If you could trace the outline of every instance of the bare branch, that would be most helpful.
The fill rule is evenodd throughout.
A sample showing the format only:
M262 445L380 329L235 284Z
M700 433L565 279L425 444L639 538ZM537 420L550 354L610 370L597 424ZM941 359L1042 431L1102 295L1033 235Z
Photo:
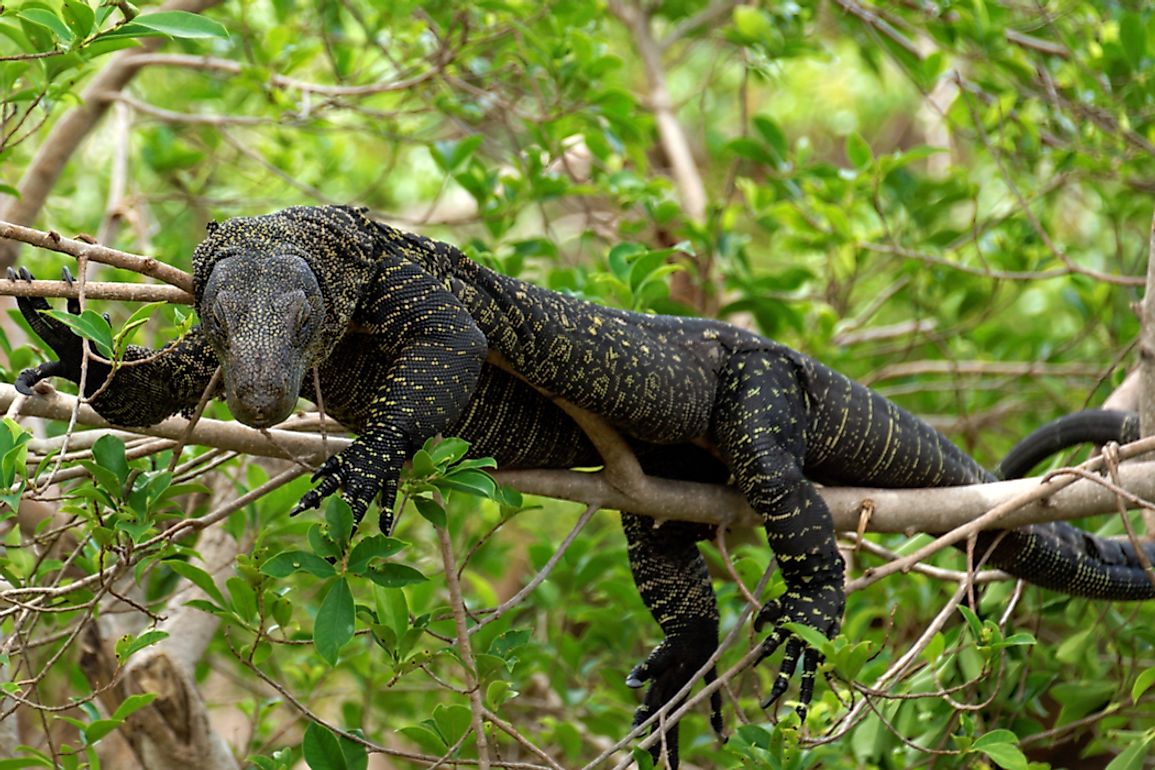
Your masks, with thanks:
M1149 236L1149 246L1145 293L1139 309L1140 319L1139 360L1139 383L1138 398L1140 421L1140 436L1155 436L1155 215L1153 215ZM1144 512L1144 524L1148 534L1155 534L1155 514Z
M268 83L276 87L331 97L367 96L382 93L406 91L435 76L450 57L447 50L443 49L436 58L436 66L432 69L411 77L395 80L385 80L357 86L318 84L273 73L268 75ZM232 75L244 74L246 67L238 62L215 57L174 54L145 53L134 58L136 66L167 66L214 71Z
M42 231L11 222L0 220L0 238L26 243L75 257L79 260L83 259L133 271L168 283L189 293L191 304L192 275L152 257L137 255L100 245L64 237L52 231Z
M101 92L92 96L99 101L123 104L142 114L170 123L217 126L236 125L244 125L248 126L277 124L282 121L272 118L263 118L247 116L215 115L185 113L164 109L119 92ZM294 119L299 116L293 115L286 115Z
M703 222L706 217L707 194L684 130L675 113L668 89L665 71L661 59L661 52L651 32L649 18L640 7L629 4L629 0L611 0L609 8L629 29L644 63L650 88L649 105L654 114L662 147L670 164L684 213L692 222Z
M295 460L309 464L319 463L325 459L320 453L323 449L320 435L277 429L261 431L237 423L201 418L188 437L188 442L253 455ZM77 406L75 397L59 393L43 383L38 383L36 396L24 398L20 410L21 414L60 420L67 419ZM186 437L188 421L180 417L171 417L153 426L132 429L135 433L180 441ZM107 428L112 426L85 403L79 406L77 422L84 425ZM7 410L19 395L11 384L0 384L0 410ZM339 451L351 443L351 439L329 436L328 441L330 451Z
M489 770L490 760L487 736L484 727L484 707L481 696L477 670L471 644L464 601L459 580L450 535L445 527L436 527L455 627L457 648L460 655L470 704L473 731L481 770Z
M86 299L138 302L167 302L179 304L192 304L193 296L176 286L149 284L134 284L119 282L86 282L83 289ZM78 283L69 283L61 281L35 280L31 281L17 280L0 281L0 296L29 297L63 297L68 298L79 297L81 289Z

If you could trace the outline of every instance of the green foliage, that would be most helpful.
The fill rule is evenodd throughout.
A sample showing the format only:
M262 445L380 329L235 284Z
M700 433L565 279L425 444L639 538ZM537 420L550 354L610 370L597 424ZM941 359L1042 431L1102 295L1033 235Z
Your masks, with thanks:
M834 5L809 2L732 5L686 0L646 4L665 89L655 87L644 39L605 2L219 3L202 16L84 0L27 0L0 11L0 194L11 195L62 117L116 51L163 39L162 53L197 54L143 67L129 88L128 127L100 131L64 169L38 222L61 232L105 233L109 244L186 266L207 220L321 201L356 202L416 230L457 243L489 266L620 308L707 313L755 328L865 381L939 426L989 465L1029 429L1058 414L1101 401L1134 361L1136 281L1146 263L1155 155L1154 12L1140 4L1072 2L1061 7L992 3ZM332 729L448 762L477 759L468 692L474 686L484 706L565 767L583 765L627 732L637 697L621 680L660 637L635 592L613 514L596 516L532 593L495 613L548 562L573 524L574 506L523 497L492 481L492 466L454 438L428 442L411 460L397 538L354 527L346 505L330 500L321 513L284 517L308 484L301 479L225 516L223 530L244 545L234 567L217 575L196 557L204 541L179 525L226 504L227 492L203 500L215 456L190 447L149 456L109 435L74 453L51 424L45 450L13 420L0 430L0 588L23 605L0 603L1 664L0 693L71 707L43 712L45 731L0 767L97 767L110 735L145 699L101 708L76 640L119 611L138 623L104 641L116 666L167 643L152 621L186 603L220 624L200 672L229 669L252 742L233 748L256 768L366 767L366 748ZM955 585L911 572L850 596L841 637L816 642L828 655L805 727L788 707L768 716L756 706L771 684L774 659L728 681L728 744L715 742L700 705L684 720L682 756L697 766L768 768L1044 767L1082 755L1113 770L1143 767L1155 742L1155 608L1104 605L988 584L923 639ZM79 318L52 311L106 357L121 359L130 341L157 346L196 320L180 312L95 303ZM727 554L706 545L726 629L736 626L744 600L731 574L752 591L771 562L763 540L737 532ZM666 105L687 136L706 202L694 211L654 110ZM460 650L436 529L448 533L465 597L473 668ZM25 491L42 488L60 459L64 499L47 496L57 518L17 529L14 506ZM231 460L219 468L239 494L269 480L256 462ZM317 725L253 682L259 671L325 721ZM9 377L40 358L0 334ZM488 722L488 739L500 757L524 756L517 741ZM118 603L103 580L114 572L133 582L131 604ZM41 250L23 257L46 276L66 261ZM43 587L54 587L53 604L20 614ZM720 665L731 667L751 640L745 630ZM127 167L130 183L111 204L108 192ZM851 570L876 567L879 557L858 552ZM934 565L962 571L961 557L943 553ZM921 639L902 675L886 674ZM871 537L896 552L919 543Z

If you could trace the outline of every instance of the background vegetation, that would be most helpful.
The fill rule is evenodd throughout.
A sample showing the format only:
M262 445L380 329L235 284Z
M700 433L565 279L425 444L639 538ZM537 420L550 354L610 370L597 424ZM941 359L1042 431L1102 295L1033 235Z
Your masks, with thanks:
M0 218L155 256L185 269L207 221L305 203L358 203L388 221L455 243L497 269L609 304L664 312L709 314L762 331L867 383L936 424L989 466L1020 436L1053 416L1105 401L1133 365L1155 177L1155 13L1139 2L781 2L582 0L413 3L173 0L166 5L28 0L0 10ZM403 516L396 543L364 533L350 543L343 511L286 519L308 480L300 477L253 501L244 492L296 474L215 449L128 442L121 436L75 444L58 473L50 459L66 423L0 429L0 470L9 493L0 533L0 767L278 767L613 766L630 760L629 722L638 697L622 681L660 636L633 589L615 513L593 515L542 583L461 645L452 610L463 602L476 616L512 597L555 554L581 507L494 491L464 468L445 481L452 445L418 470L449 494L446 535L436 506ZM1155 735L1155 607L1093 603L1000 582L968 593L958 577L896 575L850 597L836 679L821 687L804 730L787 709L759 710L773 667L740 673L726 687L727 744L716 742L701 706L683 721L685 764L706 767L1142 767ZM753 591L771 559L761 534L735 532L725 550L707 545L727 630L738 629L727 667L753 643L735 576ZM52 278L71 258L6 242L3 259ZM188 311L158 306L136 339L158 343L177 335ZM42 358L11 324L3 343L12 375ZM219 518L196 539L158 535L178 516ZM93 302L119 330L137 306ZM879 679L927 630L902 678ZM472 691L479 693L489 756L480 756ZM140 280L129 271L90 267L92 280ZM865 549L850 557L855 573L888 558ZM903 553L922 540L872 537L872 542ZM193 652L174 649L193 629L205 639ZM336 568L308 557L347 553ZM946 553L936 563L958 571L962 559ZM1116 534L1119 522L1088 524Z

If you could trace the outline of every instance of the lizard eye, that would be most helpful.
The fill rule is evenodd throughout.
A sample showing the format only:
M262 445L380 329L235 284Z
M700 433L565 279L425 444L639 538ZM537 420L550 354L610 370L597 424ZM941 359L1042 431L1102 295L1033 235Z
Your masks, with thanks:
M219 331L223 333L227 332L228 324L228 314L224 303L221 296L211 305L211 317L212 323Z
M297 343L302 346L307 343L315 326L314 313L303 292L297 291L291 295L287 309L293 335Z

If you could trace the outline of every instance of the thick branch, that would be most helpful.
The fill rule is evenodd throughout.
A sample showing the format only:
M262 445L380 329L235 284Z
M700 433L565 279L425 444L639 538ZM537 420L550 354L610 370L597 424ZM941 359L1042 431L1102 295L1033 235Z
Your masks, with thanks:
M232 422L201 418L189 434L187 420L180 417L171 417L153 426L132 429L136 433L181 441L188 436L188 443L210 446L245 454L295 460L312 465L320 462L326 457L321 435L277 429L261 431ZM75 397L60 393L40 382L37 386L37 395L25 398L19 406L19 414L66 421L77 406ZM79 405L77 424L106 428L112 426L87 405ZM0 409L7 410L19 394L11 384L0 384ZM350 439L327 436L328 450L335 452L349 445Z
M669 93L665 70L661 60L661 51L650 30L650 20L642 8L630 4L628 0L612 0L609 7L628 27L644 64L650 88L649 103L654 115L661 144L670 165L684 213L691 222L702 223L706 217L707 197L703 181L684 130L676 115Z
M498 471L496 478L528 493L639 513L659 518L729 525L754 525L759 521L739 493L730 487L645 478L633 496L623 494L599 474L556 470ZM1039 488L1038 478L960 487L908 490L837 487L822 488L821 493L831 510L838 530L855 530L866 506L872 509L867 528L878 532L944 532L968 522L1012 498ZM331 453L348 446L350 439L273 429L265 433L234 423L202 419L192 431L191 442L257 455L283 458L292 453L301 462L316 463L324 456L326 443ZM1102 485L1082 478L1054 495L1037 500L1000 520L999 527L1113 513L1118 505L1114 494ZM66 420L75 405L75 397L52 393L28 398L21 404L21 414ZM1130 463L1120 467L1120 482L1127 491L1145 499L1155 499L1155 463ZM138 433L178 439L185 437L187 421L174 417ZM1155 439L1145 439L1120 450L1123 458L1155 449ZM86 406L81 407L77 423L104 427L109 424ZM0 384L0 409L8 409L17 394L11 385ZM1056 481L1045 492L1061 485Z
M1140 308L1139 371L1138 409L1140 417L1140 435L1145 437L1155 435L1155 215L1153 215L1149 236L1149 250L1145 292ZM1155 535L1155 513L1144 512L1144 522L1147 533Z

